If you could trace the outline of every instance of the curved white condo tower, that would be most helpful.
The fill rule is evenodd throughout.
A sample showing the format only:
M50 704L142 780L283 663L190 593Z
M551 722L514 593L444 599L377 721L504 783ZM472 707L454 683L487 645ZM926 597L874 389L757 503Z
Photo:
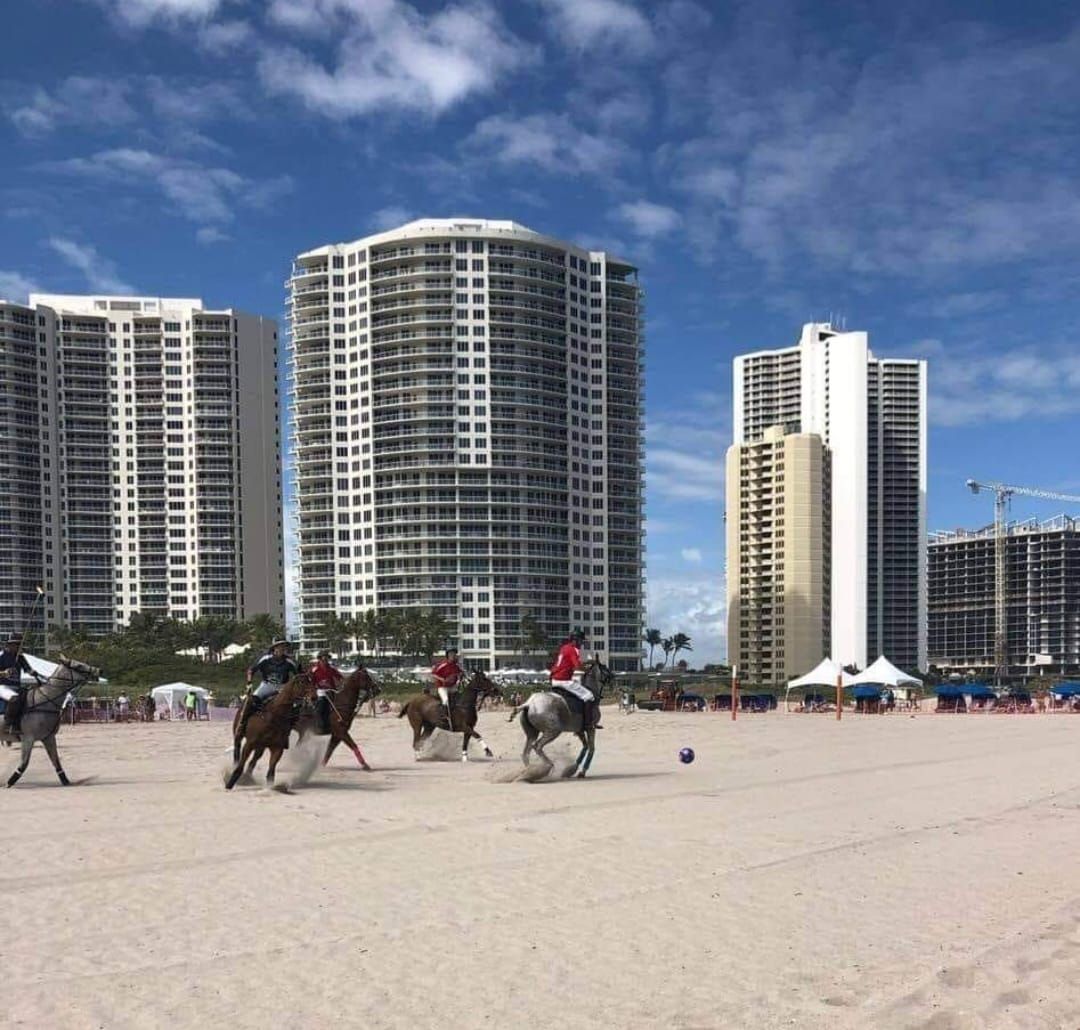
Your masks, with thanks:
M521 664L523 618L532 617L553 641L576 626L585 630L587 645L619 669L638 668L642 620L642 293L632 264L536 233L511 221L428 218L352 242L320 247L297 256L289 283L292 462L296 478L300 629L305 644L319 644L319 627L328 616L413 607L437 610L451 622L464 659L494 668Z

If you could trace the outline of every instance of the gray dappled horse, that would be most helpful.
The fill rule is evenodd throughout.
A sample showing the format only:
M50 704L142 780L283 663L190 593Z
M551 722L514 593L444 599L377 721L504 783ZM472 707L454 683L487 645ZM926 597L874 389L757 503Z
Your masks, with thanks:
M599 705L594 709L595 717L593 725L584 727L582 710L572 708L563 696L552 691L540 691L532 694L525 704L514 710L510 717L511 722L520 711L520 723L526 736L526 742L522 754L523 764L528 766L530 749L551 769L553 764L543 749L564 732L571 732L582 742L582 748L575 762L564 773L564 777L584 778L591 764L595 750L595 723L599 718ZM612 682L613 676L609 668L596 658L583 665L582 683L590 689L598 703L603 694L604 687Z
M61 784L67 787L70 783L60 763L57 749L56 738L66 695L75 691L87 680L97 678L99 670L80 662L61 656L56 669L48 678L29 689L21 719L21 762L7 781L6 787L14 787L27 768L34 743L41 741L53 765ZM14 738L0 731L0 739L16 742Z

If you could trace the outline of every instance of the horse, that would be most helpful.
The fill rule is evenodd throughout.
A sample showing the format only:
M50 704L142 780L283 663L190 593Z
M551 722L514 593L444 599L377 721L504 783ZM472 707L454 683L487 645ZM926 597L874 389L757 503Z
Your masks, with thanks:
M490 696L502 697L502 690L477 668L464 690L454 696L450 708L450 732L462 732L462 762L468 761L468 746L471 739L476 738L482 746L487 757L493 757L493 752L476 731L478 703ZM402 707L397 718L408 717L413 733L413 748L418 758L421 743L431 735L435 728L446 728L442 713L442 706L437 697L427 694L421 694L409 699Z
M357 668L345 678L340 687L327 699L330 707L330 738L322 764L327 765L338 744L344 742L353 753L363 769L367 771L371 769L358 746L349 733L354 718L360 707L382 692L365 668ZM315 729L316 715L304 713L297 722L296 728L301 737Z
M231 790L244 772L245 763L249 763L246 772L251 773L265 750L269 750L270 754L266 783L273 786L276 767L288 745L290 733L296 720L294 706L313 695L314 683L309 674L301 673L289 680L262 708L249 715L242 737L239 732L244 715L253 698L249 695L234 717L233 728L234 741L233 758L235 766L226 783L226 789Z
M60 763L56 741L56 737L66 696L78 690L85 681L98 678L99 670L83 663L61 656L57 668L46 680L29 689L21 719L21 762L6 782L8 789L16 784L27 768L34 743L41 740L62 786L69 786L70 782ZM19 739L0 730L0 739L10 743Z
M553 764L543 749L564 732L572 732L583 745L575 761L563 775L568 778L575 775L579 778L585 778L595 752L595 724L599 717L598 708L594 709L595 715L593 725L583 726L583 711L572 707L562 695L551 691L539 691L532 694L526 703L513 711L509 721L519 718L526 740L522 755L523 764L528 767L530 749L548 766L543 776L550 772ZM596 658L583 666L582 683L590 689L598 701L602 697L604 688L614 680L610 669Z

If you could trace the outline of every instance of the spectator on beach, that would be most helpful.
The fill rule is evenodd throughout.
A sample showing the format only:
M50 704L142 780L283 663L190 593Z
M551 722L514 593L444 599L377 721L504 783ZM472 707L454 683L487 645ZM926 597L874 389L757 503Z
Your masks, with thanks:
M117 720L125 722L128 721L129 707L129 699L123 692L117 699Z
M186 719L189 721L196 719L196 713L197 697L194 691L189 691L184 700L184 704L186 712Z

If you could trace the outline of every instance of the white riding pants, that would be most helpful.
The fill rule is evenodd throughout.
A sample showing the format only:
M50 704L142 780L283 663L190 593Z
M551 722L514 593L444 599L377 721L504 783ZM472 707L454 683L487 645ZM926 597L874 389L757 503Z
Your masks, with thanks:
M254 692L254 696L261 700L265 700L275 695L281 688L280 684L269 682L263 682Z
M437 689L437 693L442 704L449 710L449 700L450 688L440 686Z
M585 702L594 702L596 698L589 688L583 685L578 678L564 681L551 679L551 687L556 687L570 692Z

